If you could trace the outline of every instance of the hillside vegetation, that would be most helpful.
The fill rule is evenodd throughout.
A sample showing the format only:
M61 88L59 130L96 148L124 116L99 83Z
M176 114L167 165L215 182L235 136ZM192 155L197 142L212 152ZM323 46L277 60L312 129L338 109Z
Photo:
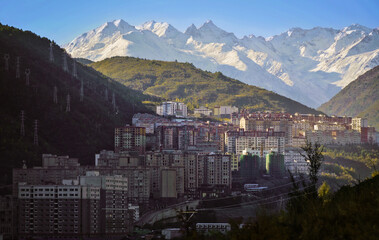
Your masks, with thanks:
M73 67L73 60L67 56L68 73L62 70L63 62L63 49L53 44L54 63L49 63L49 40L38 36L33 33L6 26L0 24L0 180L1 184L9 182L11 178L11 169L15 167L21 167L24 160L28 167L40 165L42 153L64 154L79 158L82 164L93 164L94 154L102 149L113 149L113 143L114 127L130 123L132 115L137 112L150 112L141 101L157 101L157 99L126 87L102 75L91 68L77 63L78 78L74 78L71 74ZM34 120L38 120L38 146L33 145L34 135ZM22 109L25 114L25 136L20 135ZM16 78L16 56L20 56L20 78ZM25 69L30 68L30 85L26 86ZM70 94L71 112L66 112L67 96L68 92ZM80 102L80 92L81 82L82 78L84 85L84 99ZM9 54L9 70L5 71L5 54ZM54 86L57 86L57 103L53 103ZM113 109L112 100L114 92L117 108ZM108 89L108 99L105 98L105 89Z
M285 211L271 213L277 203L261 206L262 210L255 220L246 223L240 228L241 219L233 219L230 221L231 225L231 231L224 235L215 231L205 235L193 231L181 239L190 239L225 240L229 239L248 240L255 239L259 240L280 239L352 239L377 239L379 235L379 227L377 221L377 216L379 213L379 175L359 183L354 186L344 186L335 193L331 192L327 184L323 184L318 190L318 197L305 191L301 191L289 197L290 199L287 203Z
M248 85L234 79L225 76L219 72L213 73L201 70L188 63L170 62L150 60L146 60L132 57L114 57L90 64L88 65L107 76L112 78L127 86L145 93L161 97L167 99L177 99L186 103L191 110L202 105L212 107L218 105L232 105L242 108L252 109L256 111L263 111L267 110L276 111L284 111L292 113L298 112L303 113L321 113L317 111L290 99L269 91L253 86Z
M327 114L332 115L338 115L342 116L344 115L354 117L363 117L368 118L369 125L373 126L377 129L379 129L379 65L371 70L362 75L348 85L329 101L320 106L318 110L322 111Z

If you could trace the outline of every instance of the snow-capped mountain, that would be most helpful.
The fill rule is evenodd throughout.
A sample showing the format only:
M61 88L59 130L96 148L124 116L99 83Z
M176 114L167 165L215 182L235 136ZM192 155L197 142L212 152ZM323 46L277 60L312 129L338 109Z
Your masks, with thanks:
M135 27L122 20L116 20L105 24L76 38L64 47L73 57L84 58L96 61L115 56L131 56L150 59L172 61L190 62L201 69L211 71L221 71L226 75L252 85L259 86L276 92L312 107L316 107L327 101L344 87L363 73L379 64L379 29L372 29L355 24L339 30L318 27L311 29L292 28L286 32L266 39L252 35L239 39L232 33L226 32L215 25L212 21L208 21L198 28L193 24L183 33L167 23L151 21Z

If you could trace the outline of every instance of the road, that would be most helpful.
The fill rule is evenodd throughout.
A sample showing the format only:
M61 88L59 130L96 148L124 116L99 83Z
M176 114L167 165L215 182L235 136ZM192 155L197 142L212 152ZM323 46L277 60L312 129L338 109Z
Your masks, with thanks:
M192 201L188 201L172 205L166 208L160 210L152 211L146 213L142 216L140 218L135 224L141 227L146 224L153 224L158 221L165 219L172 218L177 216L177 211L180 210L192 209L196 209L199 203L199 200L194 200Z

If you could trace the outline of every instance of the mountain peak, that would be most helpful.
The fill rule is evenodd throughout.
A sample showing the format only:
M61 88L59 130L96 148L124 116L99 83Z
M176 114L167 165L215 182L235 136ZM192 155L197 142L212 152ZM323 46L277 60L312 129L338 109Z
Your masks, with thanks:
M214 25L213 21L212 20L208 20L203 24L213 24Z
M167 22L157 22L153 20L146 22L143 24L137 27L137 29L142 30L147 30L152 32L158 36L160 37L164 36L169 37L168 35L168 33L171 37L179 34L179 31Z
M219 27L214 24L212 20L207 20L199 29L199 30L204 29L215 29L220 30L224 31L223 30L219 28Z
M369 33L373 30L369 28L359 24L355 23L351 25L342 29L342 33L343 32L358 31L366 33Z
M116 20L115 21L114 19L113 24L118 27L121 25L127 24L124 20L120 19Z
M136 26L137 29L144 30L152 30L154 25L157 22L153 20L149 20L151 21L148 21L142 24L143 25Z
M186 35L190 35L193 36L198 34L198 30L197 27L193 24L192 24L186 29L185 33Z
M110 33L118 31L124 32L126 31L130 31L135 29L134 27L128 24L128 23L121 19L120 19L109 22L107 22L102 25L96 29L95 28L96 32L103 32Z
M287 29L278 35L265 39L261 37L251 35L240 39L233 34L217 27L213 21L209 20L199 25L190 25L183 34L167 23L163 22L149 21L131 31L116 26L126 25L125 21L116 21L105 24L103 31L91 31L82 35L71 42L66 48L68 53L75 57L87 58L95 61L114 56L132 56L167 61L174 60L192 63L197 66L209 71L219 71L226 75L235 77L249 84L256 84L261 87L267 88L315 107L326 101L340 89L365 71L377 65L379 61L377 56L379 31L371 29L368 34L358 30L347 29L366 29L360 25L355 24L346 28L346 32L330 28L318 27L303 29L299 27Z

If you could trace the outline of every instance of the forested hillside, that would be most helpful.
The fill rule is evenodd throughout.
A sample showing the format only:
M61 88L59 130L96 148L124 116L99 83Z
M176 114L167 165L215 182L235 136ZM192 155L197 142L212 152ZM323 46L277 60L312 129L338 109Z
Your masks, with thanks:
M21 167L23 161L30 167L40 165L42 153L64 154L79 158L82 164L93 164L94 154L102 149L113 149L113 143L114 127L130 123L133 114L139 112L151 112L142 103L142 101L157 101L157 99L126 87L102 75L89 67L76 62L77 76L73 77L73 60L66 56L68 71L63 70L63 50L53 42L53 50L54 62L49 61L49 52L50 40L42 38L29 31L24 31L11 27L0 25L0 139L0 183L10 182L11 169L15 167ZM34 145L35 120L38 120L38 145ZM21 111L24 111L24 125L25 135L21 135ZM16 77L17 56L19 59L19 78ZM30 68L29 86L26 81L26 73ZM70 111L67 111L67 98L70 94ZM83 82L83 99L81 102L80 91ZM57 102L54 102L54 90L55 86L57 94ZM8 59L8 71L6 67L6 59ZM114 98L116 108L112 103Z
M168 99L177 99L184 102L188 105L190 110L200 106L232 105L257 111L283 111L293 113L297 112L304 113L321 113L317 111L290 99L270 91L243 83L239 81L225 76L219 72L213 73L201 70L188 63L171 62L147 60L131 57L113 57L111 58L89 64L93 68L107 76L112 78L127 86L145 93Z
M371 70L362 75L348 85L329 101L320 106L319 110L325 112L326 114L343 116L343 115L355 117L363 117L368 118L369 125L373 126L377 129L379 129L379 65Z

